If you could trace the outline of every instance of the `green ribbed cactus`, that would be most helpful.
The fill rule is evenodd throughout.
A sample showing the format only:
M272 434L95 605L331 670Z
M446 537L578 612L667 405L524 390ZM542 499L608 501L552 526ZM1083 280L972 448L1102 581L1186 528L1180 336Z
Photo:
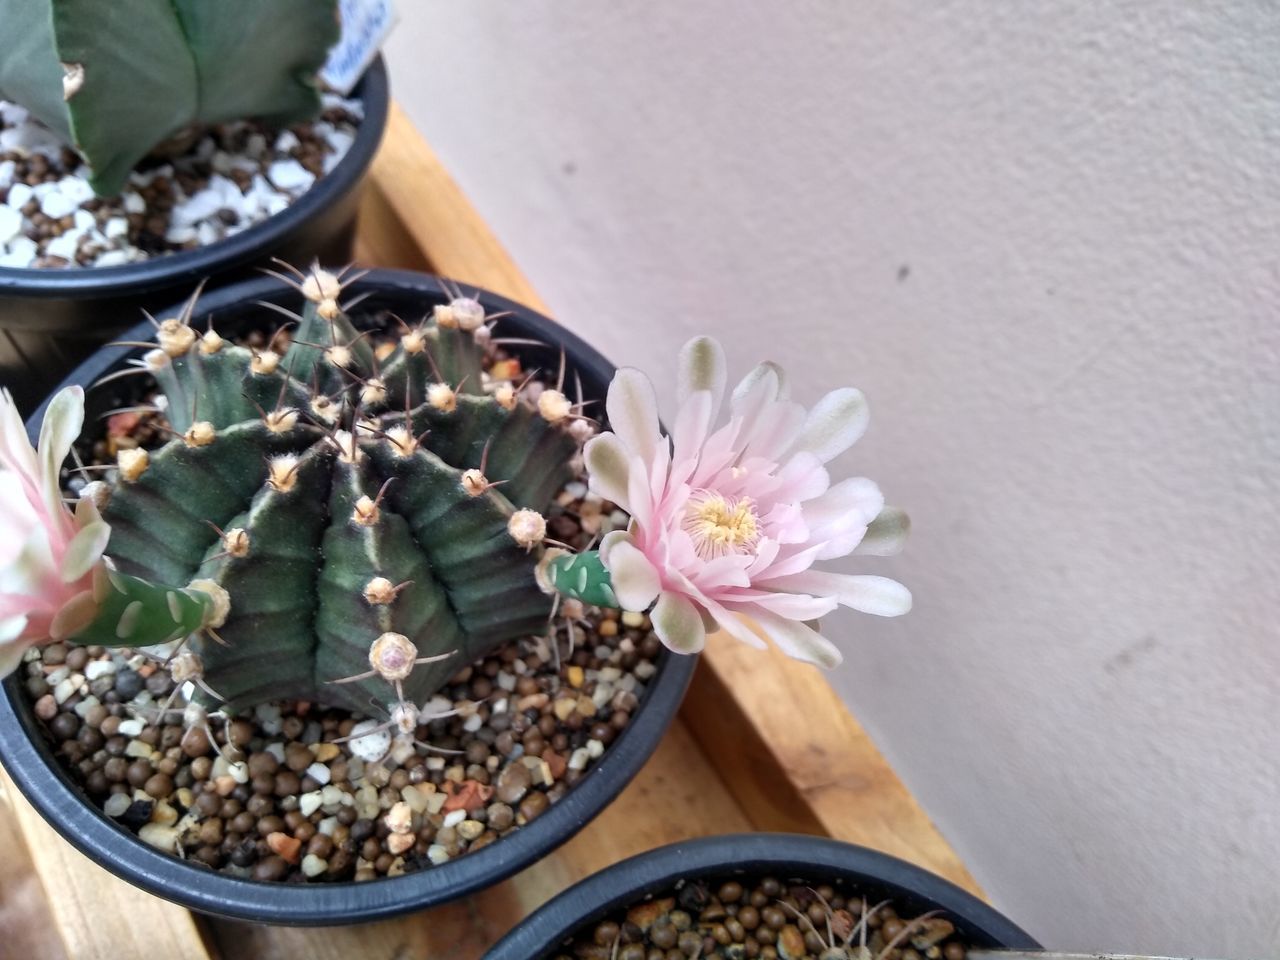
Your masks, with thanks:
M315 78L338 34L337 0L0 0L0 25L6 46L0 60L0 99L18 102L83 154L92 172L92 186L101 195L116 194L137 162L158 145L194 127L232 120L257 119L286 125L315 115L320 107Z
M158 323L157 344L142 361L163 389L174 438L158 451L121 450L115 488L98 490L111 531L107 554L115 566L96 583L97 616L75 639L89 643L141 646L188 637L183 671L235 710L271 699L299 698L371 713L424 701L457 670L510 639L545 632L552 602L534 580L547 530L542 514L573 474L575 413L563 393L547 389L532 406L510 382L483 383L485 313L476 300L458 297L378 353L341 311L339 278L315 269L292 280L305 301L288 351L251 350L191 327L194 297L183 316Z

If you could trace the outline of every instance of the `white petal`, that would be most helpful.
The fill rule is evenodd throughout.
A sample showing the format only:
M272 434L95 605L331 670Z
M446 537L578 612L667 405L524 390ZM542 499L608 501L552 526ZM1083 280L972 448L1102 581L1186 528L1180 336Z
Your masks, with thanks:
M826 668L833 668L842 662L842 654L832 643L805 623L787 619L762 611L756 614L756 620L775 645L790 657Z
M0 657L6 656L6 652L12 653L10 648L20 646L14 642L22 635L28 621L28 616L21 614L0 619ZM8 671L0 670L0 677ZM21 656L23 650L19 649L17 655Z
M632 454L640 457L647 467L653 460L660 438L657 403L653 385L647 376L638 370L630 368L618 369L608 390L606 408L610 426Z
M833 485L821 496L804 503L803 507L805 522L816 531L831 524L865 526L881 513L884 503L883 495L877 485L867 478L853 477L841 481Z
M694 392L707 391L711 396L711 410L709 422L714 422L722 401L727 377L724 352L720 344L712 338L703 336L692 339L680 350L677 377L677 398L683 405Z
M862 540L853 552L857 554L879 556L892 556L901 552L910 531L910 520L907 514L899 508L886 506L868 527Z
M766 644L739 615L712 601L704 600L707 610L714 618L721 629L736 639L756 649L766 649Z
M772 376L772 385L769 399L786 399L789 395L785 372L782 367L771 361L764 361L752 369L738 384L733 391L732 400L735 405L741 403L752 389L764 378Z
M675 592L663 592L650 615L655 632L664 645L675 652L689 654L701 651L704 647L706 634L702 616L693 603Z
M625 530L613 530L603 536L599 545L598 550L602 561L608 568L608 558L613 546L620 542L626 541L634 546L630 533Z
M39 471L35 452L31 446L24 422L7 388L0 388L0 457L8 468L24 476L34 479Z
M65 515L59 478L61 466L66 459L75 440L80 435L84 416L84 392L80 386L72 386L63 389L54 397L46 410L39 438L38 449L42 475L42 490L49 518L53 518Z
M912 598L908 589L896 581L885 577L872 575L852 575L813 570L772 579L767 582L768 589L783 590L833 597L842 605L870 614L888 617L900 616L911 610Z
M617 436L611 433L602 433L591 439L585 446L583 455L588 474L588 483L593 492L627 510L628 506L628 485L629 471L627 450Z
M838 605L838 601L832 596L810 596L800 592L784 592L770 593L754 590L754 594L764 593L764 595L753 595L748 602L756 609L763 609L784 618L792 620L815 620L833 611Z
M856 442L866 431L869 421L869 409L863 394L855 388L843 388L830 392L816 404L809 414L797 448L813 451L825 463L842 453Z
M106 548L112 530L107 523L99 520L80 529L71 540L63 557L60 574L63 583L73 583L85 575L98 562Z
M26 649L24 644L0 642L0 679L9 675L19 666ZM10 632L12 625L19 621L18 634L26 625L26 617L12 617L0 622L0 633Z
M630 540L614 542L609 552L608 565L614 591L622 608L631 611L645 611L658 595L661 585L658 572L640 550Z

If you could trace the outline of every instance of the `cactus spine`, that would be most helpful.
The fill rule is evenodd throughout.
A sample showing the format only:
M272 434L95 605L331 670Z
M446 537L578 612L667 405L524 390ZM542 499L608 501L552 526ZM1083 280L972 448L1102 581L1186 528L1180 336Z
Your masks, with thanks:
M509 384L485 384L481 369L488 329L481 304L459 296L404 332L394 350L376 349L342 310L340 278L317 269L287 279L305 301L289 350L249 349L191 327L195 298L181 316L157 323L156 345L143 360L165 394L173 440L148 454L122 452L119 477L103 513L112 530L107 553L116 567L102 587L98 617L77 637L84 642L136 646L184 638L202 666L201 682L234 709L273 699L298 698L389 716L397 705L424 701L459 668L513 638L544 632L552 604L534 577L546 532L544 512L572 474L578 444L568 427L576 417L555 390L547 403L530 404Z

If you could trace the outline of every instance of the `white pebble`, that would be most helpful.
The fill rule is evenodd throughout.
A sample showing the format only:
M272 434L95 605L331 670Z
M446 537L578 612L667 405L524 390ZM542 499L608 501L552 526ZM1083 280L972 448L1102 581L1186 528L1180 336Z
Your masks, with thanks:
M239 784L243 784L248 783L250 779L247 764L242 761L238 761L229 765L229 775Z
M151 746L142 741L134 738L127 743L124 755L134 758L146 759L150 757L153 751Z
M219 191L205 187L173 207L170 218L171 224L175 226L193 226L214 215L223 207L222 198Z
M21 209L32 197L34 192L31 186L25 183L18 182L12 185L7 196L6 205L14 209Z
M568 769L580 771L587 768L590 758L588 750L584 747L580 747L573 751L568 761Z
M80 243L80 234L70 229L61 235L48 241L45 246L45 254L49 256L55 256L70 260L75 258Z
M300 146L300 142L296 135L289 130L285 130L277 136L274 147L275 151L279 153L286 153Z
M265 751L273 756L280 763L285 763L285 747L283 743L279 742L272 742L266 746Z
M14 182L16 171L16 163L12 160L0 161L0 189L7 188Z
M146 208L146 204L144 199L139 193L131 191L127 191L122 194L123 205L125 212L129 214L140 214L145 212Z
M22 231L24 218L20 212L12 207L5 205L0 207L0 245L6 244L11 238L16 236Z
M319 762L310 765L305 771L305 775L309 776L321 785L329 784L331 779L331 773L329 767Z
M466 811L461 809L452 811L445 816L442 823L442 827L453 827L460 823L466 819Z
M38 246L33 240L21 235L10 241L8 248L9 252L0 256L0 266L17 267L26 267L32 264L38 257L39 253ZM0 206L0 209L7 209L7 207Z
M299 809L303 816L308 818L322 806L322 795L320 790L304 793L299 796Z
M117 673L117 665L111 659L103 659L91 661L86 665L85 671L85 675L88 680L92 681L104 676Z
M339 824L336 816L331 816L321 820L317 826L317 831L322 834L331 837Z
M497 682L499 687L507 692L511 692L515 690L517 679L515 676L504 671L500 671L497 676Z
M321 792L321 798L323 806L341 805L346 795L340 788L334 785L328 785L323 788Z
M198 235L194 228L187 226L170 226L165 235L166 241L172 244L182 244L197 239Z
M75 212L73 216L74 227L79 231L84 232L93 231L96 227L96 220L93 214L83 208L79 208Z
M474 733L480 730L484 724L484 721L480 714L476 713L471 716L464 722L463 727L466 732Z
M128 794L124 793L115 793L108 797L104 805L104 813L113 819L117 819L125 814L131 805L132 801Z
M427 855L429 859L433 864L438 865L447 862L450 858L446 848L442 845L438 844L432 844L428 849Z
M58 220L73 213L79 209L79 202L72 197L63 193L57 189L52 189L45 193L41 201L41 212L52 219Z
M597 759L604 753L604 743L596 739L589 739L586 746L589 756L593 759Z
M144 842L163 851L171 853L176 852L178 847L178 830L173 827L155 823L148 823L139 830L138 835Z
M328 862L325 860L313 854L309 854L302 859L301 868L304 875L310 878L316 877L325 872L328 868Z
M277 189L290 192L300 192L308 188L314 181L315 177L296 160L292 159L273 161L269 167L267 173L268 179Z
M131 718L120 722L118 729L119 735L127 737L136 737L141 734L145 726L145 722L139 718Z
M656 666L650 661L643 660L636 664L633 672L635 676L642 680L650 678L657 670Z
M397 737L394 741L390 751L390 758L398 765L402 765L408 761L416 752L416 748L410 739Z

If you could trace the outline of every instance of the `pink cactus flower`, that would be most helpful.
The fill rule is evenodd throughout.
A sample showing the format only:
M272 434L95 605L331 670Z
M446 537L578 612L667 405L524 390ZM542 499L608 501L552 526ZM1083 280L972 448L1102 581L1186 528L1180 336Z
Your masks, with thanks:
M0 677L12 672L29 646L63 639L87 625L96 611L92 590L93 572L102 562L110 531L90 497L81 498L74 512L65 505L59 479L60 469L81 429L84 416L84 395L81 387L69 387L59 392L48 407L36 451L32 449L22 420L7 390L0 391Z
M842 653L810 624L840 605L883 616L897 616L910 610L911 594L898 582L879 576L841 574L813 569L813 564L858 552L885 556L899 550L908 526L904 513L886 506L878 486L866 478L851 478L832 484L824 464L850 447L865 431L869 417L863 395L851 387L830 392L809 411L788 400L782 370L771 363L758 366L732 391L727 424L715 428L726 385L724 353L717 341L701 337L687 343L680 353L678 390L679 410L670 439L661 434L654 388L646 376L635 369L620 369L608 390L607 411L613 431L592 439L584 452L593 491L625 508L633 519L628 530L607 534L599 550L622 608L637 611L649 609L656 634L673 650L692 653L703 648L707 631L719 628L753 646L764 647L748 620L790 657L828 667L839 664Z

